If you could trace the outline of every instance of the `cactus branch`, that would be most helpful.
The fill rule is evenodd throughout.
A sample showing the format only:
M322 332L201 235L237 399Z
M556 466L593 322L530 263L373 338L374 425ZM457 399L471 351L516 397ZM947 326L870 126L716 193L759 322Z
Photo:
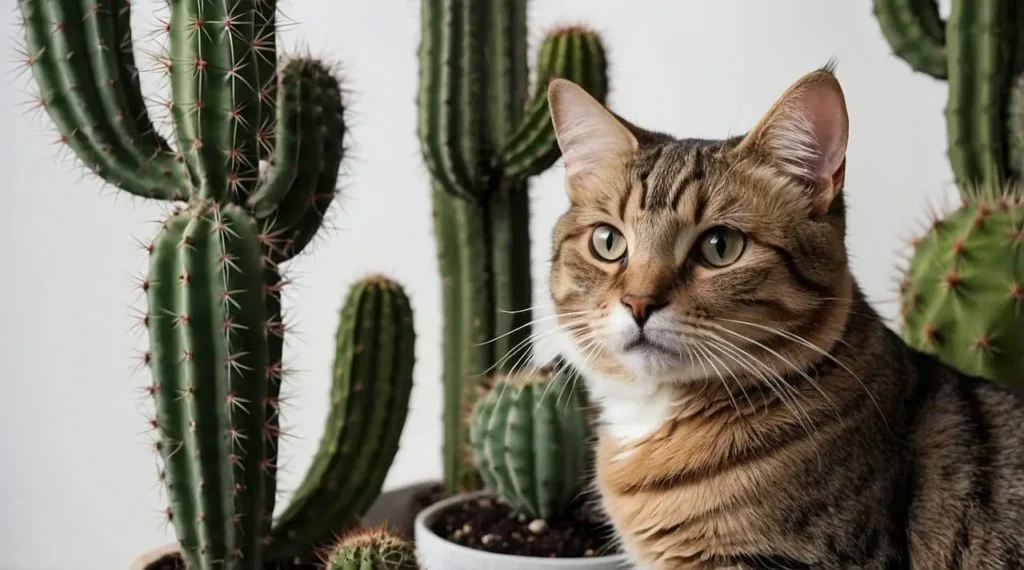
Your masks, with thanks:
M896 54L903 59L914 69L938 79L945 79L949 72L948 68L949 56L947 52L945 23L940 16L937 0L874 0L874 12L879 23L883 34Z
M41 100L65 142L85 165L107 181L135 195L165 200L182 198L188 194L188 181L183 169L166 143L156 133L146 113L130 46L130 31L123 28L130 15L128 3L123 0L70 0L66 2L51 2L43 0L20 0L25 29L26 45L34 78L40 90Z
M406 416L412 381L414 335L411 310L407 297L398 285L381 277L371 277L357 284L348 295L339 323L330 410L321 444L305 477L275 527L268 553L271 557L282 558L299 554L310 546L329 538L330 532L348 528L355 524L379 493L386 474L395 454Z

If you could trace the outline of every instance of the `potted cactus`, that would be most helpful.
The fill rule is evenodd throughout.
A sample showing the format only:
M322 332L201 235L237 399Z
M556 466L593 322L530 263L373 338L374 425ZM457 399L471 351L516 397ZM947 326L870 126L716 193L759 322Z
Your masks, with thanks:
M442 281L444 426L443 456L444 486L422 501L424 505L441 496L482 489L482 481L470 457L468 433L461 412L473 401L486 371L507 372L530 357L531 289L529 180L552 166L560 156L548 109L546 87L552 77L570 78L604 103L608 90L607 63L600 35L583 27L559 27L548 34L539 47L532 89L529 81L527 0L422 0L419 55L418 132L424 163L432 180L433 213L439 272Z
M912 242L913 253L899 287L903 320L902 336L911 347L933 354L967 374L985 378L1024 393L1024 188L1024 54L1024 8L1018 0L953 0L947 21L942 21L937 0L874 0L874 9L882 32L893 48L914 70L947 82L948 98L945 112L951 165L961 197L960 207L942 216L934 216L927 231Z
M143 98L133 52L130 0L19 0L24 26L26 64L40 90L39 101L76 157L102 180L133 195L170 204L170 212L149 247L149 276L141 282L147 304L141 322L150 340L143 361L153 377L148 390L156 410L150 421L162 481L170 501L165 514L177 537L177 544L143 556L132 567L143 570L178 567L182 562L193 570L307 568L317 547L356 524L378 494L394 456L406 415L412 380L414 333L410 303L399 285L383 277L370 276L354 286L346 299L338 328L330 411L323 438L306 477L277 521L272 520L275 505L284 329L280 296L286 262L303 251L317 233L335 196L338 170L344 154L344 108L338 79L320 61L302 58L279 62L276 47L276 1L226 2L179 0L169 3L169 52L161 58L171 83L170 109L176 144L172 145L153 127Z
M567 568L601 570L627 567L625 555L619 552L595 495L587 491L591 432L586 407L570 376L547 367L495 375L490 382L480 384L481 396L472 404L466 422L476 467L486 489L462 494L438 502L421 512L415 522L416 541L425 567L452 570L539 570Z

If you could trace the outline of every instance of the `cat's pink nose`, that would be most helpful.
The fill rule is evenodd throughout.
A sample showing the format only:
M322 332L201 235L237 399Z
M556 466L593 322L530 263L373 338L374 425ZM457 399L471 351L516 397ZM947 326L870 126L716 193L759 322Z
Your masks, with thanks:
M660 296L642 295L635 295L627 293L622 296L622 303L629 308L630 308L634 319L638 326L643 326L653 312L668 305L668 300Z

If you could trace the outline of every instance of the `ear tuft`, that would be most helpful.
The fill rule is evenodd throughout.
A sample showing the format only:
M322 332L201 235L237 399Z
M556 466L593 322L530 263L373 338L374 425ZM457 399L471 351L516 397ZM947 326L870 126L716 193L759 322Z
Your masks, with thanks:
M569 80L557 78L548 83L547 94L552 123L565 166L570 186L582 176L591 175L617 167L623 159L635 151L638 145L636 138L617 118L583 88Z
M819 211L825 211L841 190L844 182L846 155L849 131L849 118L842 88L832 72L833 65L806 75L789 87L744 140L739 148L750 150L768 158L785 172L809 184L817 190L816 206Z

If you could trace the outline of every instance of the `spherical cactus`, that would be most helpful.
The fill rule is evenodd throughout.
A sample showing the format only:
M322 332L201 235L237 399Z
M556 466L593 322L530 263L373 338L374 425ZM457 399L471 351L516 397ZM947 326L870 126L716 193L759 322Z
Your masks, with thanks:
M570 379L547 369L532 369L509 375L496 376L484 394L471 409L469 425L470 439L475 463L486 485L519 512L535 517L546 518L565 513L582 489L589 435L584 406Z
M374 528L353 532L342 538L329 552L324 560L325 570L420 570L413 545L392 534L384 528Z
M904 320L903 338L913 347L935 355L963 372L1009 385L1024 385L1024 196L1008 193L1001 196L968 201L958 210L935 222L926 235L915 241L915 252L901 287L901 301Z

